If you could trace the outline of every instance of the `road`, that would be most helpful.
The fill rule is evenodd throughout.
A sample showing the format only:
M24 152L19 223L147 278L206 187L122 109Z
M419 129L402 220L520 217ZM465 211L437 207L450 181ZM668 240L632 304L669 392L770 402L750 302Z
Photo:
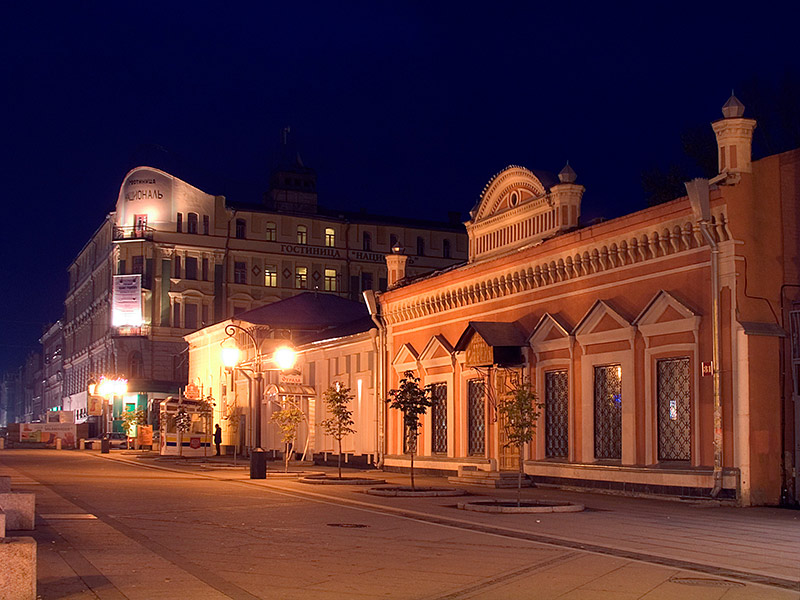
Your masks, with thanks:
M127 599L384 598L456 599L478 598L595 599L800 599L800 512L774 509L741 509L541 490L525 491L538 497L580 499L589 509L583 513L534 515L486 515L457 510L455 498L375 498L352 486L311 486L290 480L249 481L244 471L223 467L208 469L140 458L134 453L114 452L111 456L79 451L12 450L0 452L0 474L11 474L13 489L36 491L39 592L41 599ZM373 473L402 481L406 476Z

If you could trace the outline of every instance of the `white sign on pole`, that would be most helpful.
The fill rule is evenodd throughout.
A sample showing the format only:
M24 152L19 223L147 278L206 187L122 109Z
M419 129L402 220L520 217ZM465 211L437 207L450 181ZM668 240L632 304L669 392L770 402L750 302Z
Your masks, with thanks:
M141 280L141 274L134 274L130 275L113 275L112 323L116 327L140 327L142 323Z

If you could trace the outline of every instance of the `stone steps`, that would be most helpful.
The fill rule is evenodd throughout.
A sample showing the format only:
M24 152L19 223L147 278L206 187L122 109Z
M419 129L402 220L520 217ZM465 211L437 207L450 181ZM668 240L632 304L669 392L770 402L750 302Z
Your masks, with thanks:
M489 487L500 489L516 488L518 485L518 473L509 471L487 471L481 470L476 467L466 466L458 467L458 475L454 477L448 477L448 482L469 485L473 485ZM530 487L532 482L524 475L521 483L522 487Z

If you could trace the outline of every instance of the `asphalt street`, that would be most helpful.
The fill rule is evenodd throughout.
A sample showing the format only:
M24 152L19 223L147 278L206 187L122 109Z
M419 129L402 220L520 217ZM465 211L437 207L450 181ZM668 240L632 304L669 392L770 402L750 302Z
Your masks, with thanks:
M220 461L165 460L122 451L104 455L89 451L8 450L0 452L0 475L11 475L13 490L36 492L36 531L8 533L33 536L38 541L38 592L41 599L304 598L409 598L432 599L490 598L583 599L700 599L800 598L800 511L766 508L744 509L712 503L686 503L541 489L524 490L526 497L580 502L588 508L582 513L511 515L473 513L457 509L458 498L384 498L367 495L363 486L313 486L272 474L264 481L249 481L245 468ZM512 497L516 491L469 488L469 493L491 497ZM372 471L361 474L405 484L408 476ZM422 485L449 485L441 478L420 477Z

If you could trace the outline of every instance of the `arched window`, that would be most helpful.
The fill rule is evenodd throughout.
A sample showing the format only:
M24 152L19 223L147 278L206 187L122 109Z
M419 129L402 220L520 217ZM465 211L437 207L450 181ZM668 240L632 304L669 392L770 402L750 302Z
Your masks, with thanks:
M425 251L425 245L424 240L421 236L417 236L417 255L421 256L424 255Z
M371 251L372 249L371 237L370 233L366 232L363 232L362 236L362 240L363 250L366 251Z
M297 244L303 245L307 244L307 227L304 225L297 225Z
M129 352L128 361L128 368L127 373L129 379L140 379L144 377L144 367L142 354L138 351Z
M443 242L443 257L446 258L450 258L451 254L450 240L445 239Z

